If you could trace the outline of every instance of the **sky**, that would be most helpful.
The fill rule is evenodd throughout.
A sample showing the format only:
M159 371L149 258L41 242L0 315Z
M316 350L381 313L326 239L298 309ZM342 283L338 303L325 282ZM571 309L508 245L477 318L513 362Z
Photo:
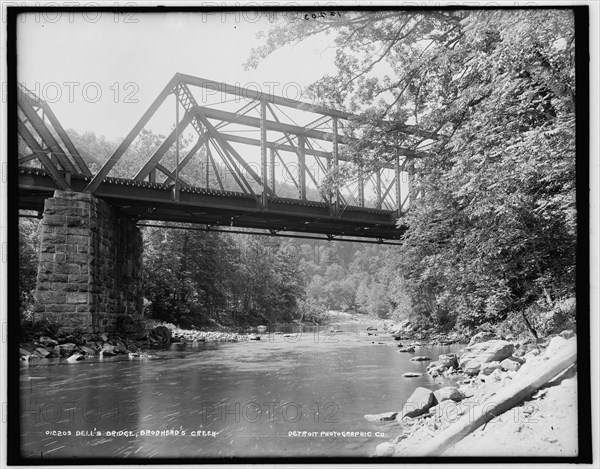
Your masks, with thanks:
M243 64L250 55L252 48L264 43L255 35L273 25L268 11L256 12L231 12L231 13L135 13L116 15L111 12L96 13L68 12L24 15L18 20L17 41L18 80L48 102L65 128L73 128L79 132L88 131L114 139L122 138L128 132L173 75L177 72L266 91L274 90L275 94L302 100L301 89L327 73L333 73L335 52L328 40L317 37L293 47L282 48L263 61L256 70L243 70Z
M89 12L27 13L17 20L17 79L49 104L65 129L73 129L79 133L91 131L110 140L121 141L128 133L172 77L177 72L262 91L302 101L309 101L302 93L303 89L326 74L335 74L333 36L319 35L292 46L281 48L262 61L256 70L245 70L243 66L250 56L253 48L266 43L256 35L274 26L274 20L286 20L283 12L262 11L141 13ZM175 100L168 98L145 128L164 135L169 133L174 123ZM321 116L285 108L291 120L281 115L283 121L305 124ZM260 148L243 145L244 159L251 165L260 165ZM205 105L222 97L201 96L202 90L193 89L199 104ZM306 163L315 176L320 173L319 165L308 155ZM292 183L283 168L278 168L276 179ZM330 143L317 141L318 149L331 152ZM393 174L384 169L383 180L388 184L393 178ZM244 101L229 104L232 112L244 105ZM184 134L193 137L191 125ZM261 136L242 133L246 137L257 138ZM307 187L316 188L309 178ZM302 14L288 10L285 15ZM232 95L223 95L223 99L232 100ZM373 189L367 184L365 190L368 194Z

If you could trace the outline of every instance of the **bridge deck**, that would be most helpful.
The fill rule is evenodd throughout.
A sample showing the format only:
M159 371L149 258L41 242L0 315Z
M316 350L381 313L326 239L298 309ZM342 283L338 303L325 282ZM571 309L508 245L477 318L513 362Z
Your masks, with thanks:
M396 225L397 221L396 212L371 208L347 206L339 216L333 216L329 204L322 202L276 197L269 199L267 206L262 207L260 197L240 193L193 187L181 188L178 201L174 199L172 186L162 183L105 177L95 192L95 196L108 201L125 215L142 220L150 220L195 223L213 226L230 226L302 233L318 233L333 236L358 237L393 240L401 239L406 227ZM43 211L44 200L59 188L49 173L43 169L19 167L19 208ZM71 186L74 191L83 191L92 178L87 176L72 175Z

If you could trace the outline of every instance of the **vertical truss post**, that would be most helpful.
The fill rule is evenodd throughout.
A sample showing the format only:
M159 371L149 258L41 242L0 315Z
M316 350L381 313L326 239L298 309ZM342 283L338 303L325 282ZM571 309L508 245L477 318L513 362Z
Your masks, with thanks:
M377 196L376 203L376 208L381 210L382 202L381 179L381 168L376 169L376 192Z
M332 117L333 137L333 160L335 176L335 180L334 184L335 190L335 202L334 211L335 215L340 215L339 203L340 199L338 170L339 160L338 137L338 121L337 117Z
M365 204L364 189L363 167L361 163L359 167L358 185L358 189L359 205L364 208Z
M210 189L210 168L208 150L206 153L206 161L205 159L206 169L205 175L206 179L206 188L207 190Z
M149 176L149 182L154 183L156 182L156 169L154 169L149 173L148 178Z
M175 100L175 114L176 118L175 129L176 134L175 135L176 162L175 170L174 193L174 200L178 202L180 198L179 187L179 166L180 162L179 147L179 107L179 93L180 87L176 86L174 90Z
M268 173L267 162L267 150L266 127L266 102L262 99L260 102L260 140L261 160L262 194L262 203L265 208L267 207L268 199L268 190L267 177Z
M396 189L397 211L397 216L400 217L401 215L401 208L402 204L401 197L401 187L400 182L401 184L400 169L401 171L400 164L400 159L398 155L395 158L395 181Z
M270 148L270 175L271 187L273 191L274 194L276 194L275 170L275 150L272 148Z
M306 200L306 172L305 149L305 142L306 138L302 135L298 135L298 161L299 190L300 200Z

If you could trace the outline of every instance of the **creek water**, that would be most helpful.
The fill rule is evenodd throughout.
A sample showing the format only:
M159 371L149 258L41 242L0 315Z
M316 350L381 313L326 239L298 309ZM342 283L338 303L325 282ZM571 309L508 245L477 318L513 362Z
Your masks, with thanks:
M393 423L370 423L363 415L399 410L416 387L423 386L433 390L451 384L450 380L430 377L425 372L428 362L410 362L414 355L426 355L435 360L439 354L458 351L459 345L416 348L416 354L397 353L397 343L387 334L369 335L355 323L335 326L344 332L330 333L326 327L296 329L291 337L275 334L262 334L261 340L238 343L204 343L172 344L168 350L153 350L149 358L115 357L68 363L64 360L36 362L21 367L21 452L24 457L178 458L302 456L372 456L375 446L400 434L399 426ZM406 371L424 373L418 378L402 378Z

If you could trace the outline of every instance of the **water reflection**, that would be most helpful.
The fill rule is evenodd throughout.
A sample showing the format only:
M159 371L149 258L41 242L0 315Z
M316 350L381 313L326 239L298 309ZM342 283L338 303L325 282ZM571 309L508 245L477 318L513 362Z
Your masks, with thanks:
M393 339L354 332L355 325L341 325L334 328L345 332L330 335L329 328L308 327L303 330L281 330L282 334L268 333L260 335L262 340L242 343L221 343L173 344L170 350L158 351L149 359L114 359L70 365L59 363L23 367L21 379L23 456L36 457L111 457L346 456L370 456L376 444L395 436L399 430L395 424L368 423L363 414L399 410L417 385L433 389L446 385L447 381L435 381L427 375L409 380L401 377L405 371L425 372L427 362L410 362L411 354L398 353ZM433 356L457 350L458 345L418 349L416 353ZM385 437L375 436L375 432L386 433ZM347 432L343 437L334 432Z

